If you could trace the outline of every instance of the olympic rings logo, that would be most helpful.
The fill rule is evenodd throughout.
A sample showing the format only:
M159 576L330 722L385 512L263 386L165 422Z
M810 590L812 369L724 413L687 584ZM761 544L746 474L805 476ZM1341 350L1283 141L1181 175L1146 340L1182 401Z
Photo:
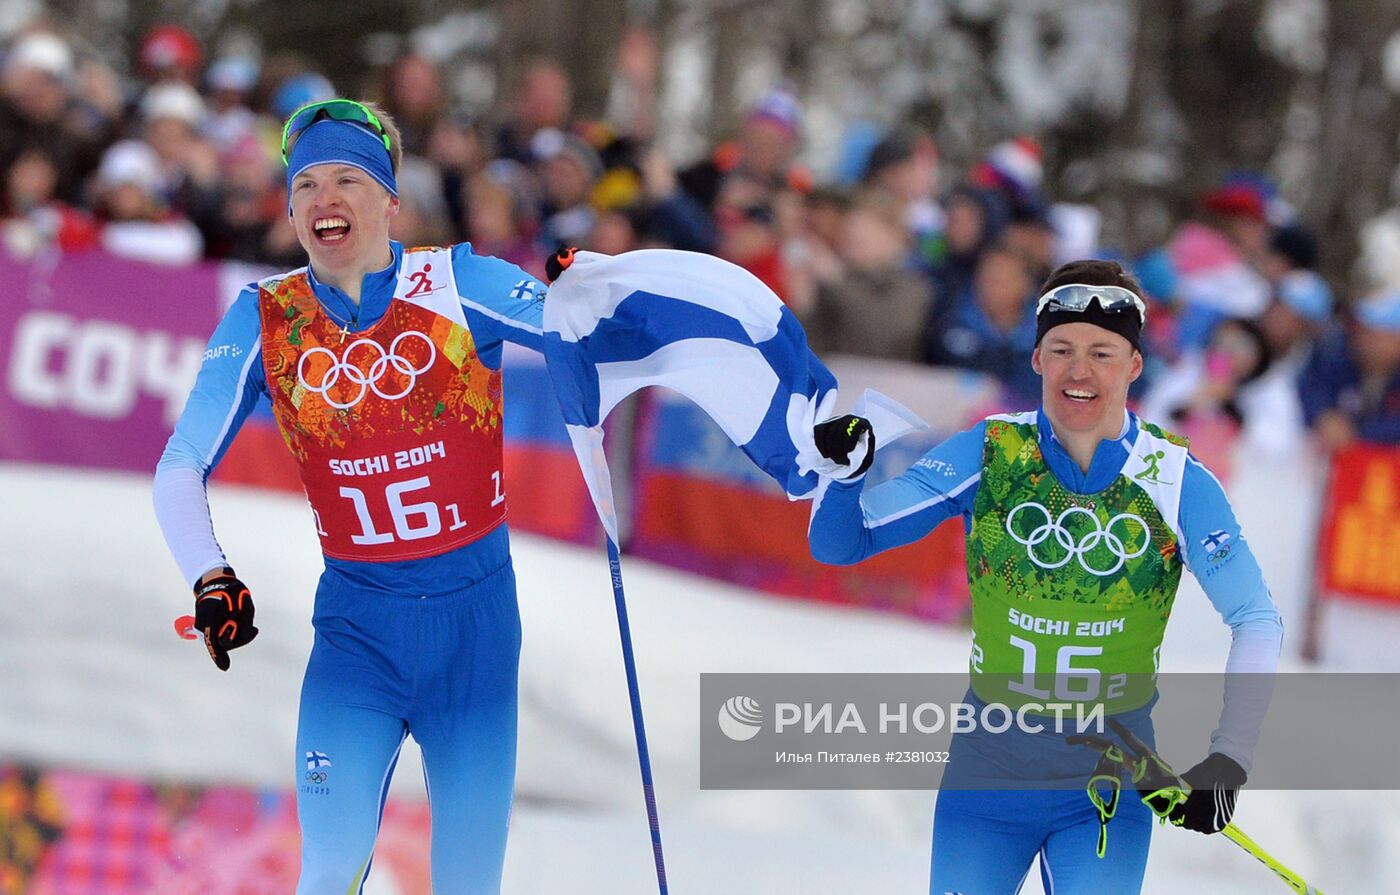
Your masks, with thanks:
M1012 509L1006 518L1006 529L1014 540L1026 546L1028 557L1038 566L1045 569L1058 569L1076 557L1083 570L1099 576L1107 576L1118 572L1128 560L1143 556L1150 544L1150 528L1142 518L1132 513L1121 513L1113 517L1104 526L1091 510L1076 506L1069 507L1052 520L1050 511L1038 502L1025 502ZM1022 537L1012 525L1017 513L1028 508L1038 510L1045 520L1033 529L1028 536ZM1117 561L1108 569L1095 569L1087 560L1087 554L1102 543ZM1037 556L1037 547L1053 535L1055 540L1066 552L1062 559L1047 561ZM1086 516L1094 528L1083 533L1077 540L1065 525L1066 520L1075 515ZM1136 522L1144 534L1142 542L1132 553L1127 550L1124 538L1132 538L1130 522ZM1124 537L1115 534L1114 527L1121 522L1125 526Z
M306 773L306 780L311 783L316 784L324 783L328 778L327 772L316 771Z
M341 359L325 347L315 346L301 355L297 369L299 382L306 390L320 395L331 407L342 410L356 406L371 391L384 400L398 400L407 395L415 386L418 376L428 371L436 360L436 346L428 336L418 331L405 331L395 337L386 353L383 347L373 340L362 338L350 343ZM415 367L404 357L398 354L399 345L408 337L416 337L428 346L429 354L427 361L420 367ZM319 384L314 385L307 380L305 370L308 360L319 352L330 358L331 365L321 378ZM407 385L398 393L387 393L380 388L380 383L391 367L407 379ZM361 346L367 346L379 355L366 372L350 362L350 355ZM341 402L332 397L329 392L343 377L353 386L359 386L359 391L352 400Z

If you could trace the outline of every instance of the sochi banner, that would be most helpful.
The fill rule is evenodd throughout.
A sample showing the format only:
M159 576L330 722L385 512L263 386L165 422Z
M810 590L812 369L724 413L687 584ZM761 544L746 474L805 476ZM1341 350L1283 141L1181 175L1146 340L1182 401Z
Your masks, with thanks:
M218 273L213 264L175 268L140 263L91 252L16 261L0 252L0 280L6 284L5 310L0 315L0 368L6 377L0 393L0 459L147 472L152 471L200 367L208 336L219 320Z
M1400 565L1394 561L1400 553L1400 448L1360 444L1333 454L1329 486L1325 493L1318 556L1318 572L1324 594L1367 598L1400 607Z
M639 412L632 477L634 520L626 552L680 568L780 594L890 609L932 619L953 619L965 609L967 594L962 528L944 525L923 541L888 552L853 567L826 566L811 558L806 537L810 503L789 501L781 488L752 464L705 413L680 396L662 389L648 390ZM842 386L842 394L859 395L864 388L876 389L905 405L929 423L930 428L878 449L870 477L872 485L902 473L928 449L987 414L1005 409L999 389L988 379L973 374L863 358L824 358Z

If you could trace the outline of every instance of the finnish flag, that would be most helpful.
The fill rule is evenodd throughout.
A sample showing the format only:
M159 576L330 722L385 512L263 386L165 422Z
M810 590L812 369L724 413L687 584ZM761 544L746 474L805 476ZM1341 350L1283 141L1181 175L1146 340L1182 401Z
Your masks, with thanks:
M820 456L811 433L814 425L835 415L838 388L834 376L810 350L799 322L779 298L752 273L716 257L674 250L641 250L614 256L578 251L572 264L550 288L544 309L545 355L570 438L601 519L615 544L617 535L611 484L603 448L603 420L625 397L646 386L665 386L697 403L746 454L794 500L815 496L821 474L838 477L852 470ZM875 392L866 392L854 411L870 419L880 445L925 425L911 411Z
M305 752L307 771L315 770L321 767L331 766L331 762L325 753L310 751Z

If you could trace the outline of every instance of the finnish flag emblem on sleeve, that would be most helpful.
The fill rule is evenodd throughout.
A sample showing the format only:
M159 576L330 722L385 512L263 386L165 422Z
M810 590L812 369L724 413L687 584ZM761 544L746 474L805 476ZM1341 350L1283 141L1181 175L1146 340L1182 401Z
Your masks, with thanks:
M1214 551L1226 542L1230 540L1230 534L1223 530L1217 530L1211 532L1205 537L1201 539L1201 545L1209 551Z
M323 767L327 767L331 766L331 762L325 753L310 751L305 752L307 770L310 771Z

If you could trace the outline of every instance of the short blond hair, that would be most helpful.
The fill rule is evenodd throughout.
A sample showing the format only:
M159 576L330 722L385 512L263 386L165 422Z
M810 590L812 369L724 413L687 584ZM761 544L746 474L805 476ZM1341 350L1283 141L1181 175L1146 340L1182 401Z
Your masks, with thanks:
M378 119L390 141L389 153L391 158L391 170L396 176L399 170L403 153L401 141L401 133L392 116L381 106L377 102L355 100L368 109ZM289 138L286 152L289 157L302 132L298 132Z

